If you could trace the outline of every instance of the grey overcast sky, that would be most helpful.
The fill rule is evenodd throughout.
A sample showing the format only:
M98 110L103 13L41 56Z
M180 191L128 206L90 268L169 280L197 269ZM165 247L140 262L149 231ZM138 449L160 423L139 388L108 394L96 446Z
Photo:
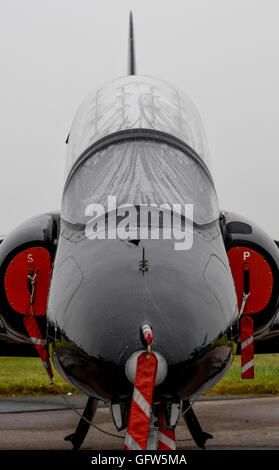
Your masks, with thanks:
M0 130L1 168L0 181L1 233L6 233L27 218L48 210L59 209L64 181L65 140L78 105L90 91L105 82L127 73L127 43L129 10L134 13L138 73L162 78L182 88L197 106L205 125L210 149L214 177L221 208L243 214L258 224L273 237L279 239L278 192L279 174L279 0L28 0L0 0Z

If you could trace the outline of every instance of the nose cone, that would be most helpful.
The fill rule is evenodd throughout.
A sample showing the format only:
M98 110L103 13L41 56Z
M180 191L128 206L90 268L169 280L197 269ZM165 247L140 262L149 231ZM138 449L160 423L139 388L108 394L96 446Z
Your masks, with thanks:
M190 251L175 251L171 240L146 240L142 242L134 242L114 240L85 240L71 247L71 256L65 256L69 251L68 241L60 252L62 263L56 264L49 299L48 318L50 327L55 327L61 336L53 345L58 361L64 372L69 375L69 369L73 370L73 357L79 355L81 363L87 362L87 367L97 375L90 386L96 390L96 379L98 383L98 391L101 396L125 395L132 388L125 374L125 365L132 353L143 349L144 341L140 332L144 323L151 325L153 333L152 349L163 356L168 366L168 374L160 389L164 393L188 394L185 385L194 374L193 363L204 357L206 351L214 349L219 340L219 357L212 353L206 367L207 375L212 372L210 364L215 361L218 366L226 360L231 352L231 343L225 341L236 318L236 300L231 273L220 256L208 248L208 244L200 237ZM75 368L81 370L80 362Z

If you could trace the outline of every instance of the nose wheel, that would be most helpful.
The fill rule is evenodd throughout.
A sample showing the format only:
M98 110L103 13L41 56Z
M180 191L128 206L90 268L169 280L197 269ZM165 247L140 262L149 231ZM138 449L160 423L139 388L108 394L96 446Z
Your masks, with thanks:
M166 421L165 414L156 405L150 416L149 425L146 429L146 434L141 436L141 439L146 442L146 446L141 448L135 439L131 438L131 426L133 429L133 423L130 423L130 429L127 429L126 437L125 442L125 450L176 450L175 433L174 428L169 425ZM138 417L134 416L134 423L137 423L137 419Z

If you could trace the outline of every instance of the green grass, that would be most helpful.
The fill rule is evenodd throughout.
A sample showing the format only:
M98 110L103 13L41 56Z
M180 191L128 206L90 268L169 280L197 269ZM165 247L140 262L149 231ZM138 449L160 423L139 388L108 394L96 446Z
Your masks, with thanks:
M206 394L209 395L279 395L279 354L271 354L267 355L255 355L255 380L241 380L241 374L240 357L236 356L230 370L220 382ZM0 395L4 396L23 395L57 394L55 388L49 384L50 381L45 371L39 358L22 358L0 357ZM77 392L60 377L53 367L54 375L54 381L64 393L72 392L73 393Z
M43 366L40 358L28 358L0 357L0 395L4 396L23 395L58 394L53 385L50 385L50 380ZM52 367L54 374L54 381L59 387L62 392L66 393L70 392L74 393L76 391L69 384L62 379L53 366Z
M279 354L264 354L262 355L255 355L254 361L255 365L254 370L255 374L255 378L245 380L241 379L241 360L240 356L236 356L230 369L221 381L214 387L205 394L208 395L279 395Z

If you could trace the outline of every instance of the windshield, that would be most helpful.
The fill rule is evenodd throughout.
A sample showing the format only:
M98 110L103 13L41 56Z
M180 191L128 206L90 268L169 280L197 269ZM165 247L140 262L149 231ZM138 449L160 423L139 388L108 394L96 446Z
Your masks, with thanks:
M193 204L193 219L195 223L200 225L209 223L217 219L219 215L217 196L213 185L209 177L201 165L192 158L181 151L165 143L139 139L134 141L127 141L113 144L94 154L86 160L76 169L65 188L62 205L62 218L72 223L86 224L88 220L87 211L88 206L92 204L100 204L104 207L108 208L108 197L115 197L117 206L124 204L130 204L136 206L144 204L170 204Z

